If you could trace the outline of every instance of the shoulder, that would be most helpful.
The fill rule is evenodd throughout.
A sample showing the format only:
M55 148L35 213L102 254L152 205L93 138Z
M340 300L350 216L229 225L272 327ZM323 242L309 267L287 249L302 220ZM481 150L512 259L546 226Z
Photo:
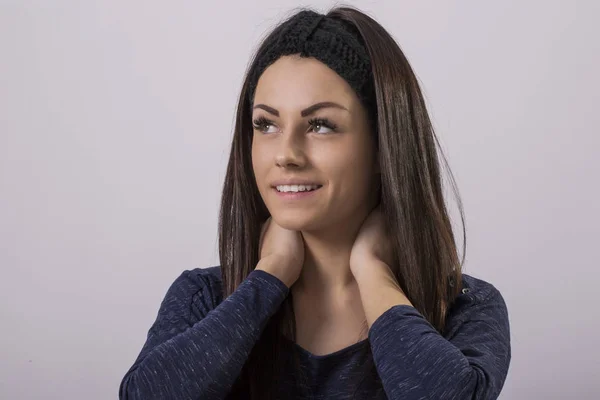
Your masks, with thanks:
M149 334L157 335L170 334L183 331L205 316L221 302L220 267L210 267L208 268L196 268L183 271L170 285L161 303L156 320L150 329Z
M462 288L448 312L447 319L447 329L472 320L486 320L495 324L508 326L508 310L504 299L501 293L492 283L468 274L462 273Z
M190 307L190 312L204 315L217 306L222 300L222 289L221 270L220 266L213 266L205 268L196 268L185 270L176 278L169 288L165 301L177 301L177 303L182 304L187 308Z
M461 294L466 295L475 301L480 302L488 300L491 298L502 297L500 291L491 283L479 278L473 276L468 274L462 274L462 290Z
M221 266L210 266L212 267L201 268L197 268L186 270L182 273L182 276L199 287L208 286L221 286L222 282L221 273Z

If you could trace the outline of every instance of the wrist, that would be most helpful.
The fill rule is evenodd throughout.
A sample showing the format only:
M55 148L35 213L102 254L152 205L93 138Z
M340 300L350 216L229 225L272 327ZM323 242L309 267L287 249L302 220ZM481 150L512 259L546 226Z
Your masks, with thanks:
M391 269L387 263L378 258L374 257L369 259L366 259L360 263L360 266L354 267L350 267L359 287L370 288L374 287L382 289L385 288L390 288L393 290L402 291Z
M358 277L363 275L372 277L382 270L389 269L388 265L375 255L371 254L365 254L360 257L356 257L350 261L350 268L354 275Z
M277 257L269 256L261 259L258 263L255 270L260 270L268 273L272 275L278 279L282 282L290 289L293 283L293 282L286 278L284 271L285 271L285 267L282 260Z

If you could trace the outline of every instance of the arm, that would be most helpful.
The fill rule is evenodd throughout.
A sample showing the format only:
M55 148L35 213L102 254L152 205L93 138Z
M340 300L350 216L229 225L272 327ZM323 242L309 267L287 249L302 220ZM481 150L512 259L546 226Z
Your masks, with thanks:
M225 399L241 371L251 351L269 320L276 312L288 293L289 288L277 278L263 271L254 270L228 298L211 311L204 307L199 308L200 318L192 317L192 298L197 294L206 296L209 291L207 286L192 280L190 271L185 271L170 287L162 303L157 319L148 333L147 340L134 364L125 375L118 390L120 400L184 399Z
M459 316L449 321L446 338L439 334L417 310L398 296L396 305L384 305L385 312L373 302L366 313L374 319L369 334L375 364L387 395L391 400L409 398L438 399L494 399L498 397L507 375L511 354L509 324L506 304L498 291L493 287L485 299L477 299L468 293L464 295L471 302ZM376 285L363 283L360 297L369 297L369 293L375 293Z

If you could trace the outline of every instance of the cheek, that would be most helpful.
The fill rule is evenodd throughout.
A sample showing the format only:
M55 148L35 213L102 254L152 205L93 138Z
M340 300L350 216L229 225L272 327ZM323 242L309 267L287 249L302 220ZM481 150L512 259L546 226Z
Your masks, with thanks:
M373 155L369 153L371 149L363 143L349 143L342 146L337 146L331 148L324 152L319 152L313 159L315 163L322 172L330 184L334 194L352 198L364 196L364 192L368 191L368 187L371 177L374 172L373 167Z
M257 157L258 155L256 147L254 143L254 141L251 148L251 161L254 174L257 176L258 161Z
M255 142L257 140L253 140L251 152L251 156L253 171L257 181L260 181L262 178L262 172L261 172L264 168L264 151L261 151L261 146Z
M262 195L264 196L264 191L266 183L268 176L269 168L272 164L270 155L268 149L264 145L254 139L251 152L252 164L253 171L258 188Z

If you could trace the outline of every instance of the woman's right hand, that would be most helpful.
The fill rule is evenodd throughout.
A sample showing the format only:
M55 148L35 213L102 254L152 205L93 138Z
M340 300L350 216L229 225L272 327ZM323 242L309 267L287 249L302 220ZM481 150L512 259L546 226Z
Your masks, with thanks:
M304 261L304 242L300 232L284 229L269 217L267 221L263 224L259 246L259 255L260 261L255 269L267 272L275 276L283 282L290 288L296 281L300 275Z

